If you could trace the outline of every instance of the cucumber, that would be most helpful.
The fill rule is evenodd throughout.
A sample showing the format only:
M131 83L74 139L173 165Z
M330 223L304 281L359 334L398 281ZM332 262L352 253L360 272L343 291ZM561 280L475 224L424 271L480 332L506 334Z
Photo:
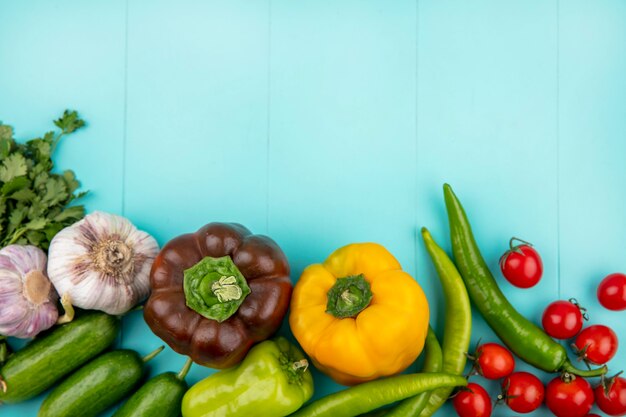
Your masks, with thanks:
M102 312L91 311L82 313L71 322L56 327L37 338L25 347L17 352L12 354L0 370L0 381L6 390L0 389L0 403L15 403L29 399L36 396L50 387L57 381L100 353L113 343L119 331L121 321L117 317L108 315Z
M160 352L162 348L142 359L136 351L124 349L108 352L94 359L68 377L60 384L45 398L38 412L38 417L95 417L120 400L126 395L139 383L143 376L144 362L150 359Z
M146 383L126 402L118 410L112 417L178 417L181 412L181 407L182 399L188 387L184 379L191 365L190 358L179 373L167 372L159 375L151 379Z
M6 336L4 336L0 335L0 366L2 366L6 361L10 355L11 354L11 350L6 340Z

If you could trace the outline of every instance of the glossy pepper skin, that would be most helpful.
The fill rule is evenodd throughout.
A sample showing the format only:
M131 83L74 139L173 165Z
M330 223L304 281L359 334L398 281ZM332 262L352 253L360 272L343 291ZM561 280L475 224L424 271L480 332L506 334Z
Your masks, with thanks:
M276 332L287 310L292 290L287 259L276 243L267 236L254 235L242 225L226 223L209 223L196 232L178 236L166 244L156 258L152 267L150 280L152 292L144 308L144 318L154 333L162 339L176 352L191 357L195 363L214 368L228 368L240 362L254 343L267 339ZM244 300L230 316L222 321L208 318L188 306L185 290L187 273L195 266L211 257L215 261L230 263L231 267L236 269L235 275L244 277L250 292L234 294ZM218 303L217 296L229 298L232 294L223 291L224 288L233 288L233 284L223 280L234 279L228 272L218 283L227 282L211 295L213 302Z
M192 386L183 397L182 408L182 417L248 417L252 416L275 417L287 416L300 408L313 394L313 379L303 352L281 336L258 344L251 349L241 364L231 368L217 372Z
M444 197L449 221L452 246L455 261L471 299L487 323L512 352L526 362L546 372L566 372L585 377L599 376L606 373L607 367L590 370L577 369L569 360L566 349L518 312L511 304L499 288L482 255L475 240L472 229L464 209L450 185L444 183Z
M373 243L356 243L341 248L332 253L322 264L314 264L307 267L294 288L289 319L292 332L315 366L341 384L351 385L398 373L403 370L415 360L423 348L428 328L429 310L426 298L419 284L407 273L402 270L398 261L383 246ZM352 304L360 306L354 309L345 307Z

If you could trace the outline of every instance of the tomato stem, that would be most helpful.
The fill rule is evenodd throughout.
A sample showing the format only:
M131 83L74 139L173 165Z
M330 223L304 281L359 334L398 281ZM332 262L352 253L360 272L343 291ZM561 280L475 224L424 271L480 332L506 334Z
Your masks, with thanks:
M580 311L582 316L585 321L589 321L589 316L588 312L586 308L581 306L575 298L569 298L569 300L568 301L577 307Z
M514 247L513 242L516 241L517 241L521 243L532 247L533 246L531 243L524 240L520 239L516 237L512 237L509 242L510 250L513 251L514 251L519 248L520 245L515 245Z

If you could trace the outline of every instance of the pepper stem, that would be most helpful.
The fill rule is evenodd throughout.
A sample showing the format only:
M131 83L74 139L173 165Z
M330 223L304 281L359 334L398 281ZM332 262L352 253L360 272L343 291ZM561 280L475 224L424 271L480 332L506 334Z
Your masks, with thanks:
M177 379L181 381L183 381L188 373L191 367L193 362L191 358L188 358L183 367L177 375Z
M301 359L301 360L294 362L293 361L292 368L296 371L298 371L303 370L300 372L306 372L306 371L308 368L309 364L307 359Z
M164 350L164 346L160 346L160 347L156 349L142 358L143 362L145 363L151 360L155 357L162 351Z
M229 255L219 258L206 257L190 268L184 271L183 286L187 306L206 318L222 322L226 320L236 312L246 297L251 291L245 279Z
M57 320L56 324L64 324L72 321L75 315L75 311L71 303L71 298L69 293L65 293L61 298L61 304L65 312L63 316L60 316Z
M307 359L303 358L303 353L296 347L290 343L283 337L279 336L274 340L279 351L278 360L283 371L286 375L290 384L302 384L304 374L308 371L309 363Z
M369 305L373 297L369 283L362 274L354 276L349 276L342 278L338 278L327 294L327 305L326 312L338 318L343 318L354 317Z
M577 368L567 359L563 365L562 365L561 369L563 372L583 377L594 377L601 376L607 373L608 369L606 365L596 369L585 370L581 370Z

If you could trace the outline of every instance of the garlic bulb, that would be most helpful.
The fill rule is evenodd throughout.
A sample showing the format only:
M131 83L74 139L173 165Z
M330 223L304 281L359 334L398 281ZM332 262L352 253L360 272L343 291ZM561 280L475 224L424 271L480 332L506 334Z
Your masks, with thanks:
M110 314L123 314L147 297L149 293L149 274L153 261L159 250L156 240L145 232L138 230L127 218L102 212L95 212L61 231L52 240L49 249L48 274L58 293L68 297L73 305L85 309L100 310Z
M57 303L58 297L46 275L46 255L42 250L34 246L10 245L0 250L0 334L22 338L30 338L55 324L58 317Z

